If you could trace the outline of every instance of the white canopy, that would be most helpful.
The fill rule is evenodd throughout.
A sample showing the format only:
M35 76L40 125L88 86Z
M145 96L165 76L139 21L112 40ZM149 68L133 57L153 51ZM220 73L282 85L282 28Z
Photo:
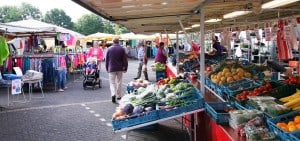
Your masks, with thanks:
M113 39L111 38L118 37L118 35L117 35L106 33L97 32L97 33L92 34L88 35L85 37L85 41L96 40L105 40L110 41Z
M84 35L81 34L71 30L51 24L31 19L27 20L18 21L14 22L6 23L7 25L20 26L28 28L35 28L41 31L51 31L55 32L68 33L74 36L78 39L84 38Z
M145 40L151 40L155 39L155 36L151 35L138 34L130 33L124 33L126 34L122 34L120 35L121 39L126 40L130 39Z

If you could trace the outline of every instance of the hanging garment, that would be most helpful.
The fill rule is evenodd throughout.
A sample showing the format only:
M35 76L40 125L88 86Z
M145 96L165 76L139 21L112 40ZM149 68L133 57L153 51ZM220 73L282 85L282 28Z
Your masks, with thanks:
M6 60L10 53L9 54L9 49L6 41L4 37L0 36L0 66L2 66L4 61Z
M284 31L283 33L284 27L284 20L279 20L278 23L278 27L279 29L277 33L277 42L278 56L279 60L286 60L291 59L293 58L292 49L290 48L289 47L286 41L285 39L284 41Z
M271 28L267 27L264 29L265 35L265 40L267 41L271 41Z
M74 36L69 34L69 40L67 40L67 45L70 46L74 44L75 38Z

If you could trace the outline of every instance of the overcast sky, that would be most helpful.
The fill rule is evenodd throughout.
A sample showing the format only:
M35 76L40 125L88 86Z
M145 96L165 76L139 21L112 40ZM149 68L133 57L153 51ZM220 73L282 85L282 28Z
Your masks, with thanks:
M40 9L43 14L43 15L48 11L54 8L63 9L66 13L67 15L71 17L73 22L76 22L78 18L85 14L89 14L92 13L79 5L70 0L0 0L0 6L9 5L21 6L21 3L24 2L28 3Z

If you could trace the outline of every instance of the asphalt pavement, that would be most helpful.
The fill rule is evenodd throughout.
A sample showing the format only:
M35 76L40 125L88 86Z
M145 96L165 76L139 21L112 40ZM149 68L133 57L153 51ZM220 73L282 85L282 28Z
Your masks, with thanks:
M25 91L26 102L22 100L22 96L14 96L10 95L11 99L15 100L17 99L22 101L16 102L10 102L10 106L7 105L7 88L0 88L0 141L124 141L127 135L128 141L183 141L188 140L188 136L181 123L181 118L166 121L162 122L155 126L151 126L151 128L145 128L128 132L119 132L117 133L113 132L111 122L111 117L118 105L111 102L110 90L109 89L108 75L104 68L104 62L102 62L102 66L100 76L103 82L101 88L83 90L83 76L80 74L73 74L68 76L67 89L63 92L55 92L54 85L50 84L45 85L44 88L45 98L33 98L29 101L29 96L27 91ZM125 94L126 85L136 76L138 64L137 60L129 59L129 66L128 72L124 75L123 84ZM150 58L148 66L149 80L155 82L155 73L150 70L150 65L154 61ZM33 93L33 96L40 96L41 94L40 90L36 88Z

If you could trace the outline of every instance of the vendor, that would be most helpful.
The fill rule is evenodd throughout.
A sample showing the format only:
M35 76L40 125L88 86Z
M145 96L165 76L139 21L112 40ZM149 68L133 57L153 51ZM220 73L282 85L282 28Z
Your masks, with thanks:
M157 52L155 58L155 63L158 62L163 63L161 64L166 64L167 60L167 56L168 54L166 50L164 48L164 42L160 42L159 46L157 50Z

